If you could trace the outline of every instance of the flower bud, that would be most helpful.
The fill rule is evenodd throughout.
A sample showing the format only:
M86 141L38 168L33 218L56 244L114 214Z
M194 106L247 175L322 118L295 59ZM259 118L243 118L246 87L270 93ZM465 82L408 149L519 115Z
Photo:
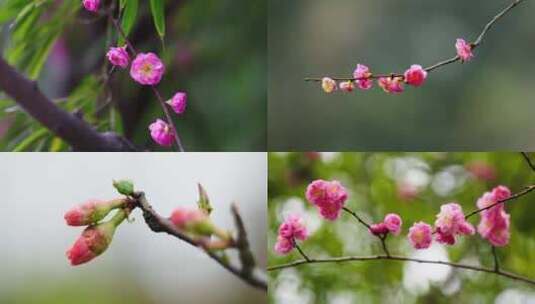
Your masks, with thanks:
M166 103L171 106L171 107L176 114L180 115L184 113L186 109L187 103L187 94L184 92L178 92L173 96L174 97L166 102Z
M118 181L113 181L113 185L119 193L128 196L132 196L134 193L134 186L131 180L120 180Z
M82 3L85 9L92 12L97 12L100 6L100 0L83 0Z
M382 223L374 224L370 225L369 231L374 235L378 236L387 234L389 231L387 227L384 223L380 222Z
M211 221L207 213L202 210L195 208L182 207L178 207L173 211L171 215L170 220L178 228L185 231L196 235L205 236L209 236L214 234L223 239L230 239L230 234L225 231L218 229Z
M463 39L460 38L456 40L455 48L456 47L457 54L461 60L461 62L465 62L471 60L474 56L472 50L472 46Z
M126 45L122 47L111 47L109 51L108 51L106 55L110 63L115 66L119 66L121 68L125 68L129 65L130 58L126 49Z
M97 222L103 219L114 209L121 207L126 203L126 199L119 199L115 200L108 201L94 200L90 200L71 209L65 213L64 217L66 221L67 225L74 226L83 226L92 224Z
M86 228L71 248L67 250L66 254L72 266L74 266L89 262L96 257L101 254L107 249L113 238L113 236L117 227L127 216L127 211L121 208L117 213L110 221L95 225L92 225Z
M158 118L156 121L149 125L150 134L153 140L157 143L162 146L171 146L174 141L174 131L172 127L164 121Z

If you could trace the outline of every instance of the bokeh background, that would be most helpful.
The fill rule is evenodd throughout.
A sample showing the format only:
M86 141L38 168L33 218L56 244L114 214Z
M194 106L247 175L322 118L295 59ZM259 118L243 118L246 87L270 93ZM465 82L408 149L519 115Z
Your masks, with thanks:
M167 70L158 88L166 101L177 91L187 91L189 99L188 108L184 115L174 119L187 151L266 151L266 33L267 1L211 0L204 1L166 0L166 33L162 44L154 27L148 1L140 1L136 19L129 38L140 52L156 52L165 62ZM106 95L102 83L104 56L108 48L107 39L115 40L115 31L109 36L106 18L97 18L81 8L81 1L42 1L24 0L0 0L0 52L13 64L27 75L37 80L47 96L57 101L60 106L69 111L83 113L84 118L102 131L112 130L125 135L142 149L159 150L149 136L148 125L163 114L158 102L151 90L134 82L127 71L116 71L111 81L112 103L106 107ZM44 129L24 113L13 107L14 103L0 92L0 150L47 151L68 151L69 147ZM100 1L107 6L112 0Z
M402 95L388 96L375 84L372 91L359 91L349 94L324 94L319 84L303 81L304 77L351 76L357 63L364 63L377 73L402 72L412 64L430 65L455 54L455 38L475 39L487 22L512 1L508 0L478 0L454 2L436 0L424 1L391 1L349 0L317 1L301 0L291 1L275 0L269 2L268 47L269 80L268 89L268 146L271 151L301 151L424 150L517 150L535 147L534 103L533 90L535 63L533 59L535 19L531 15L535 4L528 0L512 11L489 32L482 46L476 50L476 59L466 64L452 64L432 73L423 87L407 89Z
M0 207L0 249L0 303L55 303L102 303L106 304L119 303L267 303L266 292L251 287L232 275L197 249L166 234L156 234L147 227L139 210L132 212L133 223L124 223L119 227L108 250L89 263L75 267L70 266L65 254L83 229L66 225L63 216L69 208L90 198L112 199L119 196L111 184L112 179L129 178L133 180L137 189L145 191L150 202L158 213L166 216L178 205L195 205L198 198L197 181L206 188L214 208L212 219L221 227L235 230L230 210L231 201L237 203L247 229L253 252L261 268L266 266L266 181L267 166L265 153L205 154L192 153L177 155L156 153L138 154L77 154L63 153L26 155L9 153L0 157L2 196ZM237 257L233 254L229 256L234 262Z
M412 223L422 220L432 224L442 204L455 201L462 205L465 213L475 209L476 200L486 191L499 184L507 185L514 193L535 182L535 176L519 153L269 153L268 202L268 265L273 266L302 258L295 250L287 256L279 256L273 251L278 227L285 217L293 213L299 214L304 218L311 237L299 245L310 257L328 257L378 254L382 252L380 242L345 212L336 222L328 222L319 217L317 210L305 200L304 193L307 185L314 179L339 180L350 193L346 206L355 211L369 223L381 221L387 212L399 213L403 220L402 234L387 241L391 253L425 259L451 261L493 267L490 244L479 236L461 237L455 245L446 247L436 243L427 250L415 251L405 237ZM535 291L532 286L493 275L454 269L447 266L384 261L335 264L314 264L270 272L269 302L278 304L295 303L303 304L314 303L346 304L353 303L495 303L500 304L535 303ZM497 250L503 269L535 279L535 192L506 204L506 211L511 214L511 239L509 245ZM480 216L470 218L472 224L477 225Z

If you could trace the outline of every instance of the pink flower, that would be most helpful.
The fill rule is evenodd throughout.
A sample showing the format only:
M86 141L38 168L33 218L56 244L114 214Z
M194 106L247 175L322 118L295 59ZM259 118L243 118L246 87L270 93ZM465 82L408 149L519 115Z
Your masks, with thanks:
M449 203L441 206L440 214L437 214L437 219L435 222L435 226L437 234L436 240L441 243L452 245L455 243L455 235L459 234L466 235L470 235L475 233L475 229L470 223L466 222L461 206L455 203Z
M408 238L412 246L416 249L424 249L429 248L432 242L432 227L428 224L423 222L413 223L413 226L409 229Z
M303 222L302 218L296 215L289 215L286 219L280 226L278 231L280 236L291 239L305 240L308 236L308 232Z
M175 113L180 115L184 113L186 109L187 101L187 94L184 92L177 92L173 97L173 98L167 101L167 104L169 104Z
M322 80L322 89L323 89L325 93L331 93L335 91L337 87L337 83L333 79L328 77L324 77Z
M308 186L305 193L307 200L316 206L319 210L321 215L328 220L336 220L338 217L347 199L347 193L344 187L337 181L316 180L311 183Z
M276 243L274 249L278 254L283 255L287 254L293 249L295 245L293 240L291 239L286 238L279 235Z
M87 227L73 245L66 253L67 256L73 266L82 264L88 262L105 251L111 242L116 228L116 224L112 222L107 222L102 224Z
M369 78L373 75L372 74L369 70L369 69L366 65L358 64L357 64L356 68L353 73L353 76L356 80L355 81L359 88L363 90L367 90L371 88L373 85L373 81Z
M378 84L385 92L390 93L400 93L404 91L402 78L400 77L382 77L378 79Z
M196 224L204 221L208 219L208 215L201 210L197 208L178 207L173 211L171 215L170 220L174 225L181 229L187 229L192 226Z
M346 92L352 92L354 88L354 84L350 81L343 81L345 82L341 82L339 86L340 90Z
M149 128L152 137L155 142L162 146L171 146L174 141L174 132L173 128L164 121L160 119L158 119L150 125Z
M491 181L496 179L497 177L497 173L495 167L483 161L474 161L469 163L465 166L466 170L470 172L473 177L479 180L484 181Z
M405 82L410 85L415 86L417 87L422 85L425 81L427 76L427 71L426 71L419 65L412 65L409 69L405 71L404 76L405 78Z
M120 68L125 68L129 65L130 58L126 49L126 46L122 47L113 47L108 51L107 56L108 59L112 65L122 67Z
M493 246L504 246L508 244L510 236L509 228L510 226L510 215L505 212L505 204L502 203L481 212L481 220L478 226L478 231L481 236L489 241ZM497 186L490 192L484 193L482 197L477 200L477 208L485 208L509 197L511 194L510 190L504 186Z
M401 230L402 220L400 216L396 214L392 213L386 215L384 219L384 223L389 232L390 232L395 235L399 235L399 234Z
M386 224L384 223L378 223L376 224L371 224L369 230L373 235L379 236L387 234L389 231Z
M83 226L92 224L97 222L105 218L109 213L112 209L118 208L124 205L125 201L121 199L117 200L108 201L94 200L90 200L71 209L65 213L64 217L68 225L73 226Z
M100 4L100 0L83 0L82 2L85 9L92 12L97 12L99 8Z
M462 62L469 61L474 56L472 52L472 46L463 39L458 38L456 41L455 48L456 46L457 54Z
M158 56L153 53L139 53L133 61L131 67L130 74L133 79L139 83L143 85L155 85L159 83L165 71L165 67L163 63Z

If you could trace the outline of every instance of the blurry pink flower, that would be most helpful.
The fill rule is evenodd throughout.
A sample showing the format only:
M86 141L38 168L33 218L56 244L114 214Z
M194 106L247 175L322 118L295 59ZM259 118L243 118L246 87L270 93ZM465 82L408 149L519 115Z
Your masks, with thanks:
M161 119L157 119L156 121L149 125L149 129L152 137L155 142L162 146L171 146L174 141L174 131L171 126Z
M100 4L100 0L83 0L82 2L85 9L92 12L97 12L99 8Z
M133 61L131 67L130 74L133 79L139 83L143 85L155 85L159 83L165 71L165 67L163 63L158 56L153 53L139 53Z
M405 71L404 75L406 83L413 86L421 86L425 81L427 77L427 71L426 71L419 65L412 65L409 69Z
M412 200L418 197L419 191L418 187L412 183L406 181L397 183L397 195L401 200L408 201Z
M460 58L462 62L469 61L474 56L472 52L472 46L463 39L458 39L457 38L456 43L455 45L457 52L457 54Z
M414 225L409 229L408 238L412 246L416 249L424 249L429 248L432 242L432 229L430 225L426 223L422 222L412 224Z
M356 68L353 73L353 77L356 79L355 81L359 88L363 90L367 90L371 88L373 85L373 80L368 78L372 76L372 74L367 66L361 64L357 64Z
M510 226L510 215L505 212L505 204L502 203L481 212L481 220L478 226L478 231L481 236L489 241L493 246L504 246L508 244L510 236L509 228ZM477 200L477 207L481 209L489 206L509 197L511 194L510 190L504 186L497 186L490 192L484 193L482 197Z
M308 236L308 232L306 227L303 222L302 218L296 215L289 215L286 219L279 227L278 231L280 236L291 239L305 240Z
M108 51L107 56L108 59L112 65L122 67L120 68L125 68L129 65L130 58L126 49L126 45L122 47L113 47Z
M177 92L173 97L173 98L167 101L167 104L169 104L175 113L180 115L184 113L186 109L187 103L187 94L184 92Z
M316 206L319 210L321 215L328 220L335 220L339 217L340 212L344 205L347 198L347 193L344 187L337 181L316 180L311 183L308 186L305 193L307 200Z
M324 77L322 80L322 89L327 93L331 93L335 91L337 87L337 83L333 79L328 77Z
M88 200L88 201L73 208L66 212L64 216L67 224L71 226L83 226L92 224L97 222L105 218L108 213L112 210L120 207L124 205L125 201L121 199L117 200L108 201L94 200Z
M471 224L466 221L461 206L455 203L449 203L441 206L440 212L437 216L437 220L435 222L436 234L437 232L436 240L441 243L452 245L456 242L455 237L458 234L466 235L470 235L475 233L475 229Z
M400 77L382 77L378 79L378 84L385 92L390 93L400 93L404 91L402 78Z
M116 228L116 223L111 222L108 222L96 225L87 227L73 245L66 253L67 256L73 266L88 262L105 251L111 242Z
M278 254L283 255L288 254L294 247L294 241L291 239L286 238L279 235L276 243L274 249Z
M349 81L344 81L339 84L339 86L340 90L346 92L352 92L354 88L354 86L353 82Z
M497 175L495 167L483 161L474 161L469 163L465 165L466 170L470 172L473 177L479 180L484 181L492 181L496 179Z
M386 215L384 219L384 223L389 232L390 232L395 235L399 235L399 234L401 230L402 221L401 217L398 214L390 213Z
M389 230L385 224L385 223L380 222L382 223L371 224L369 230L373 235L379 236L387 234L389 231Z

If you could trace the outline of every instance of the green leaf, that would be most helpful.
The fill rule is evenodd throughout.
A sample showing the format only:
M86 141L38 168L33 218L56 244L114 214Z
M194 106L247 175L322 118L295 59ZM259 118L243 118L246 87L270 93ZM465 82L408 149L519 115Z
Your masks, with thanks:
M48 130L45 128L40 128L38 131L34 132L29 136L27 137L16 146L13 150L13 152L19 152L26 151L35 143L39 140L46 136L48 134Z
M199 198L198 205L199 209L203 210L205 212L209 215L212 211L213 209L211 205L207 194L205 190L200 183L199 185L198 183Z
M124 35L128 36L132 29L134 24L137 17L138 7L139 1L137 0L128 0L125 4L124 12L121 21L121 28L123 29ZM120 35L118 44L121 45L125 44L125 39Z
M127 0L120 0L120 6L121 10L124 8L127 2Z
M153 18L154 24L159 35L162 41L165 35L165 0L150 0L150 4Z

